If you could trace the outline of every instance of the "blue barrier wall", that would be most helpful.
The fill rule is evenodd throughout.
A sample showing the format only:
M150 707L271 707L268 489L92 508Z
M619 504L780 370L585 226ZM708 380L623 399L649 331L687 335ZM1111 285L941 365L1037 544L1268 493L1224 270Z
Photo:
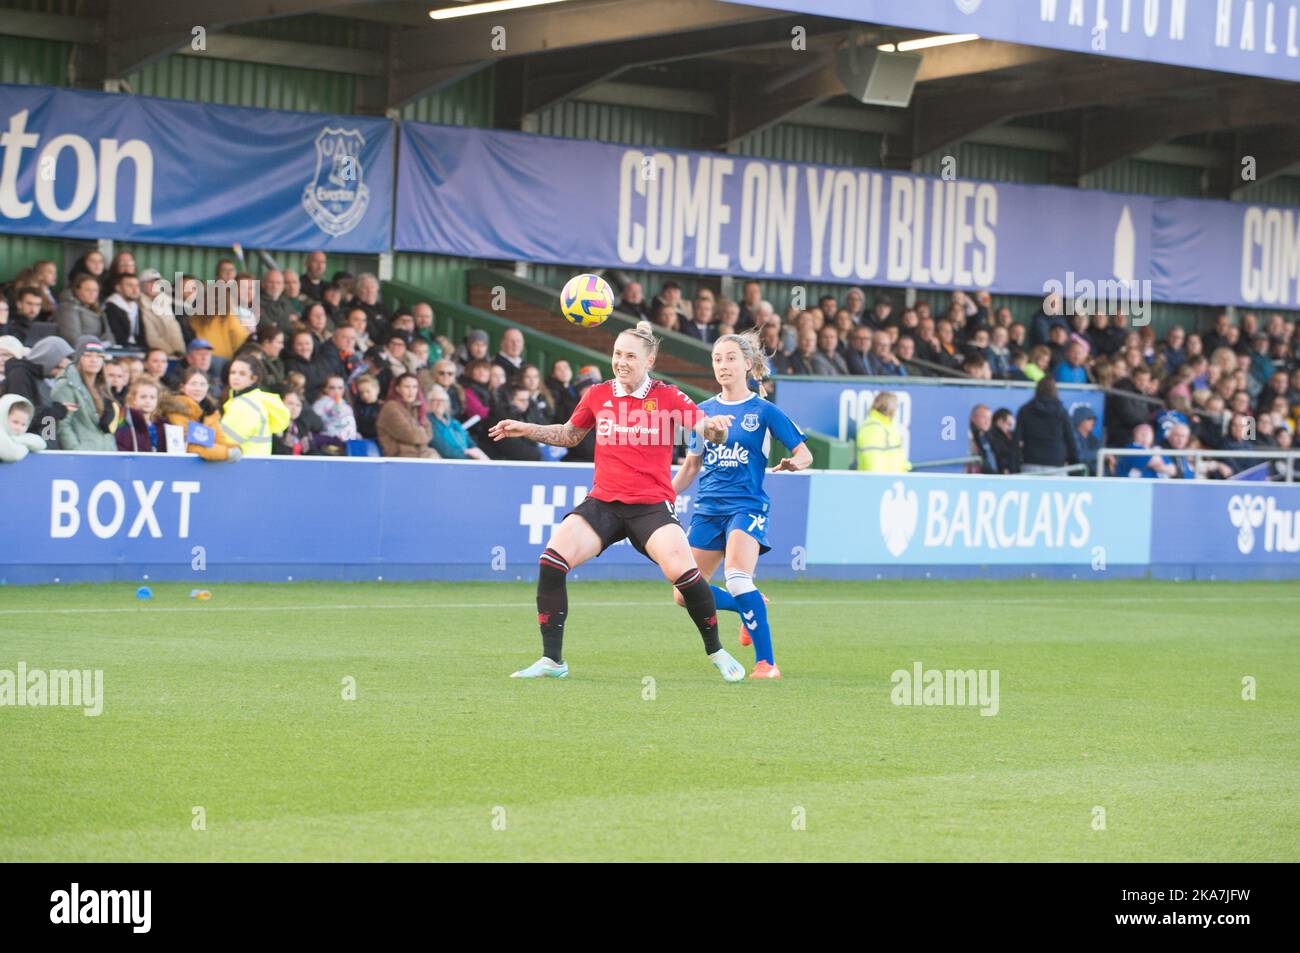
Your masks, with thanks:
M551 528L587 493L592 468L575 464L491 464L363 459L278 458L211 465L193 457L51 452L0 466L0 584L142 579L202 582L301 579L531 579ZM759 574L768 578L1022 577L1300 578L1300 486L920 474L901 476L823 472L770 475L772 552L763 558ZM574 572L574 578L660 578L657 569L624 542ZM694 499L685 495L677 507L688 521Z
M944 384L922 378L813 378L780 375L777 379L776 402L799 426L853 442L859 421L866 417L877 394L885 389L898 395L899 402L898 420L908 458L914 463L968 455L970 413L978 404L986 404L992 412L1003 406L1017 413L1034 395L1033 383L1000 382L989 384ZM1065 407L1071 413L1077 406L1087 406L1096 414L1098 432L1104 423L1104 394L1094 387L1061 385L1058 392ZM955 472L961 467L948 467Z

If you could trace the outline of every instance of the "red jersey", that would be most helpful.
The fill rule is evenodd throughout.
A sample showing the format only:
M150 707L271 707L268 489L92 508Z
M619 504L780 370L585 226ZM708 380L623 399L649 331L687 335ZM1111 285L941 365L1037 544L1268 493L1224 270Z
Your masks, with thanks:
M604 502L653 503L676 501L670 473L674 440L679 432L689 432L705 414L676 387L648 377L636 392L627 393L617 380L591 385L583 395L570 420L575 427L596 430L595 471L591 496Z

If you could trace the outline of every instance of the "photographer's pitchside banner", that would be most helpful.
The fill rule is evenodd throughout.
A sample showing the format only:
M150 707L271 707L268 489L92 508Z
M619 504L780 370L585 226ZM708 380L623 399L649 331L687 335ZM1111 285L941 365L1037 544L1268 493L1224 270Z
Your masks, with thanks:
M230 107L138 96L0 84L0 231L73 238L130 240L216 246L240 242L250 247L373 253L388 251L391 222L393 124L383 119Z
M1120 303L1139 326L1149 320L1149 301L1291 307L1300 302L1300 219L1294 209L1204 200L1178 200L1055 187L986 182L961 178L937 178L885 170L790 163L726 154L681 151L407 122L402 125L395 245L398 250L498 259L919 288L987 288L995 292L1038 296L1054 289L1069 299Z

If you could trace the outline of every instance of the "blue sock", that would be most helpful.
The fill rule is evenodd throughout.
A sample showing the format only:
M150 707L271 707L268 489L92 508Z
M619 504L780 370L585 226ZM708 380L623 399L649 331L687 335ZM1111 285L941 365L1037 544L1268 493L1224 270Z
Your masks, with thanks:
M739 612L736 598L726 589L715 585L711 585L717 609L726 611Z
M756 589L735 597L735 602L739 608L742 620L749 632L753 643L756 661L766 661L770 664L775 664L770 630L764 600L761 592Z

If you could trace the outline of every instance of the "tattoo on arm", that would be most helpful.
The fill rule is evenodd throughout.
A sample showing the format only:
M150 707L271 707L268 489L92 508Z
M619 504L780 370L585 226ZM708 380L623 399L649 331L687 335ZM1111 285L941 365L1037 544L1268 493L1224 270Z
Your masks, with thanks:
M563 424L543 425L527 425L526 437L537 442L555 446L572 448L583 440L590 428L579 428L568 422Z

